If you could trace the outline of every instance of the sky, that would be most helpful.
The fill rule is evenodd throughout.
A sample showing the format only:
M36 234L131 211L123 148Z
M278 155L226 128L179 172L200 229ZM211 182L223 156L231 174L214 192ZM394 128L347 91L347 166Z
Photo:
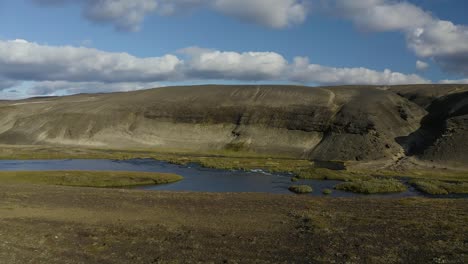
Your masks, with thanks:
M314 86L363 84L384 85L431 83L468 83L468 0L413 0L409 1L391 0L0 0L0 99L17 99L36 96L62 95L136 90L162 86L208 84L289 84Z

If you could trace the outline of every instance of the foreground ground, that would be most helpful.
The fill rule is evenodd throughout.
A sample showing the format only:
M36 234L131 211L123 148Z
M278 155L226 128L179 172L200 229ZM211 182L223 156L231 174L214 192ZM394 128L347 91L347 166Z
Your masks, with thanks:
M0 192L0 263L11 263L208 263L295 263L466 263L468 251L468 204L466 200L432 199L322 199L293 195L149 192L126 190L67 187L21 184L1 184Z

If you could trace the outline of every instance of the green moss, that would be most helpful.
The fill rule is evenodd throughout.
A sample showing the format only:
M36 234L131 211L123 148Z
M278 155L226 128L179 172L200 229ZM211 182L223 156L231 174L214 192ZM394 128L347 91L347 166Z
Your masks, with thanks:
M435 180L412 180L410 183L417 189L422 192L433 195L437 195L458 194L468 194L468 183L452 183Z
M296 193L300 194L309 193L313 192L313 188L311 186L307 185L292 185L294 186L290 186L288 189L293 192Z
M332 192L332 190L327 188L325 189L323 189L322 192L324 195L330 195Z
M334 170L323 168L309 168L311 169L301 170L297 172L297 176L302 179L307 179L330 180L336 180L349 181L355 179L371 179L372 177L365 173L343 170Z
M438 170L437 169L431 170L412 170L402 171L380 170L376 171L366 170L354 170L350 169L346 170L332 170L324 168L304 168L294 171L300 179L315 179L332 180L353 181L358 179L361 180L370 180L376 177L407 177L415 179L426 179L464 182L468 182L468 172L462 171Z
M209 157L189 157L192 161L200 164L205 167L223 169L237 169L242 170L261 169L272 172L293 172L299 169L306 168L310 168L314 165L311 161L290 159L271 158L235 157L224 157L213 156Z
M125 187L147 185L153 185L170 183L182 180L184 177L173 174L159 173L139 172L105 171L17 171L11 171L7 172L0 172L0 183L27 183L53 185L75 186L90 187Z
M427 179L440 180L457 181L461 181L468 182L468 171L459 171L439 169L433 169L431 170L417 170L395 171L388 170L378 171L360 171L360 173L367 173L374 176L378 176L385 177L385 176L392 177L409 177L415 179Z
M345 191L357 193L369 194L384 193L389 193L402 192L407 190L407 187L399 181L394 179L373 179L369 180L355 180L348 182L341 183L335 186L335 189Z

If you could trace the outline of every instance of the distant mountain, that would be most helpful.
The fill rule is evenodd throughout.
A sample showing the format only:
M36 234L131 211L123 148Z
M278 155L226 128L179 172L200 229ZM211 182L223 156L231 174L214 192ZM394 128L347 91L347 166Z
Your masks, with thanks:
M0 144L46 144L129 149L152 148L209 151L215 150L250 151L261 153L321 160L344 160L348 161L393 160L414 155L422 159L444 162L466 162L468 158L468 85L420 85L383 87L365 86L320 87L284 86L230 86L211 85L203 86L171 87L124 93L100 94L86 94L63 97L45 98L0 102Z

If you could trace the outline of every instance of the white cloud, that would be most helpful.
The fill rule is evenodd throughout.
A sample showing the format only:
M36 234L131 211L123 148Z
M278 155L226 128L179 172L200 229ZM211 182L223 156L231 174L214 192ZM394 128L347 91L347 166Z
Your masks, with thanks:
M432 20L431 15L426 13L418 7L406 2L399 2L383 0L359 0L355 1L343 0L335 0L335 5L332 7L334 12L338 12L340 16L347 18L354 22L359 27L366 30L381 31L405 30L412 27L423 26Z
M359 27L367 30L378 31L400 31L405 34L408 46L418 56L422 58L431 58L444 69L450 72L454 72L460 74L468 75L468 27L463 25L456 25L449 21L441 20L420 8L408 2L384 0L363 0L359 1L339 0L334 0L334 5L328 6L333 11L338 11L339 15L348 19L355 23Z
M103 92L136 90L159 86L158 82L210 81L217 80L297 82L305 84L385 84L427 83L428 81L416 75L408 75L387 70L381 72L364 68L337 68L311 64L307 58L298 57L290 64L282 55L274 52L244 52L222 51L192 47L179 51L180 57L171 54L158 57L138 58L126 53L117 53L107 52L96 49L79 47L42 45L24 40L0 41L0 87L9 88L25 81L28 85L18 85L23 94L36 95L70 94L88 92Z
M413 74L408 75L396 72L393 72L387 69L381 72L360 67L358 68L340 68L330 67L309 63L309 59L305 57L296 57L291 68L291 80L303 83L313 82L315 83L335 85L336 84L362 84L385 85L410 84L416 84L429 83L431 82L417 75Z
M307 12L306 4L298 0L77 0L73 1L69 0L31 0L40 5L47 6L53 6L67 4L78 4L83 6L83 15L90 20L94 22L112 23L117 29L127 31L138 31L145 17L153 13L161 15L170 15L197 8L208 8L247 22L257 23L266 26L274 28L283 28L289 25L294 24L301 23L305 20Z
M93 1L88 1L84 10L84 15L93 21L102 22L113 22L118 30L133 31L138 31L145 16L155 10L158 4L156 1L150 0L95 0Z
M416 63L416 69L420 71L423 71L429 68L429 64L423 61L417 60Z
M282 77L284 72L287 67L288 63L281 55L273 52L247 52L243 53L231 52L225 52L214 50L209 50L193 47L180 51L189 57L185 70L187 77L197 79L213 79L236 80L274 80Z
M447 71L465 75L468 76L468 27L459 25L454 25L452 22L439 20L436 20L424 27L414 29L407 34L408 44L411 49L419 56L425 58L433 58L441 67Z
M443 80L439 82L442 84L468 84L468 78L466 79L450 80Z
M138 58L126 53L112 53L90 48L66 46L53 46L43 45L23 40L14 40L12 41L0 41L0 77L16 80L56 80L79 81L124 82L133 81L143 81L147 82L168 80L175 77L176 69L183 63L175 56L170 54L160 57Z
M216 0L214 3L214 7L224 13L241 19L275 28L283 28L289 25L303 23L307 15L307 8L305 4L296 0Z

